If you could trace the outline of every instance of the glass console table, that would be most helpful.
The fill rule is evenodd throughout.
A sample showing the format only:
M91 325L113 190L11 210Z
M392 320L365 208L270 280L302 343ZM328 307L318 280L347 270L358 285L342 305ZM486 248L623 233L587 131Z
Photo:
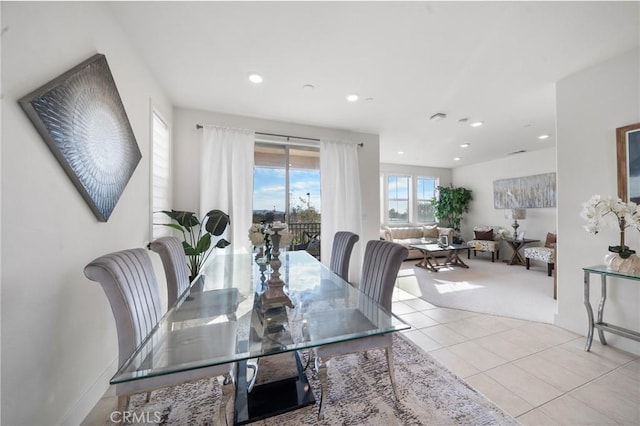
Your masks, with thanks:
M588 319L588 333L585 347L585 351L589 351L593 340L594 329L598 329L599 340L603 345L607 344L604 334L605 331L625 337L636 341L640 341L640 333L636 331L631 330L615 325L604 322L603 317L606 299L607 277L614 277L636 281L640 281L640 275L631 274L613 271L608 269L603 265L588 267L583 268L584 274L584 303L587 311ZM595 321L590 301L590 278L591 274L600 275L601 281L601 297L598 308L597 317Z

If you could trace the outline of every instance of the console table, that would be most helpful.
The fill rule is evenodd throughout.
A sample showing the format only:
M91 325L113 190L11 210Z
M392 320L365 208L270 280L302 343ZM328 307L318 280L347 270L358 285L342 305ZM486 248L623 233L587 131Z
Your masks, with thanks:
M640 281L640 275L635 275L609 270L603 265L598 266L588 267L583 268L584 274L584 303L587 311L588 319L588 331L585 351L589 351L593 340L594 328L598 329L599 338L603 346L607 344L604 334L604 330L636 341L640 341L640 333L636 331L630 330L622 327L607 323L603 321L603 315L606 298L607 277L614 277L631 280ZM593 312L590 301L590 274L600 275L601 281L601 294L596 321L594 322Z
M505 261L510 265L525 265L525 260L520 251L526 244L541 241L537 239L520 239L504 238L504 241L513 249L513 253L511 258L509 261Z

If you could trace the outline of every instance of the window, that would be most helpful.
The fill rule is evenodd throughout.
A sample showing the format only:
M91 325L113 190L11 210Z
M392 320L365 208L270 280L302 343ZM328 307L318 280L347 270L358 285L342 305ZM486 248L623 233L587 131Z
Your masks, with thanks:
M382 184L384 185L382 202L383 208L383 213L382 222L390 224L431 223L435 221L431 201L435 194L435 189L438 184L438 178L412 175L389 174L383 173Z
M320 185L319 152L318 148L256 143L254 154L254 186L253 209L253 222L258 223L269 219L288 223L293 236L293 245L302 244L320 233Z
M388 214L389 222L394 223L409 223L409 176L402 176L390 175L388 178Z
M434 218L433 207L430 200L435 196L436 180L432 178L418 177L416 179L416 190L417 218L418 223L432 222L436 220Z
M152 240L161 237L171 235L171 229L157 224L170 223L170 218L162 213L156 213L162 210L171 210L171 170L170 139L169 127L156 111L152 111L152 161L151 194L152 204L151 208L152 216Z

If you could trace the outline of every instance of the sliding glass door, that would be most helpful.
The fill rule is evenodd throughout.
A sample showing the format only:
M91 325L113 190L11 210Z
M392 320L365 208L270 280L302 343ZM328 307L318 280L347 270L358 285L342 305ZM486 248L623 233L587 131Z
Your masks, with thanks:
M293 246L300 248L306 248L310 241L319 237L320 229L320 184L319 153L318 149L283 145L256 143L255 147L253 223L275 221L287 222L294 237Z

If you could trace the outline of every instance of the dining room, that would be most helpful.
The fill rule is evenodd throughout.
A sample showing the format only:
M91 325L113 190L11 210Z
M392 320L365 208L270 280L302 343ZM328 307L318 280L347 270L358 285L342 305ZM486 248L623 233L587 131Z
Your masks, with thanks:
M360 275L366 242L379 239L381 136L340 124L322 125L278 119L268 110L256 110L252 115L195 108L168 94L158 76L164 71L148 66L114 9L126 6L97 2L2 2L2 292L2 423L16 425L53 424L80 424L113 389L109 384L119 370L118 333L110 303L101 286L86 277L82 268L98 257L121 250L146 247L154 238L152 197L154 155L152 118L155 112L165 120L173 143L171 174L171 208L199 212L220 208L228 212L235 227L238 214L229 206L201 202L215 190L218 181L207 182L206 192L201 182L200 149L204 132L196 125L215 126L317 140L328 140L349 143L356 153L361 196L350 201L359 203L359 243L350 268L353 274ZM117 170L101 170L117 177L120 192L106 214L100 205L90 201L91 194L61 161L61 155L44 135L54 136L42 121L36 125L38 90L56 88L64 75L98 54L103 54L109 64L98 74L117 95L125 112L129 147L134 154L124 179ZM423 365L424 380L446 378L445 390L469 388L457 376L406 344L397 350L407 362L396 367L399 387L414 390L412 397L429 399L435 405L445 403L440 394L428 395L412 382L410 365ZM567 267L561 274L563 303L560 317L567 329L582 330L587 318L580 297L581 283ZM636 50L609 61L593 73L602 90L633 80L627 71L638 63ZM484 420L504 415L488 399L469 389L460 395L460 407L474 407L464 415L481 412ZM370 358L381 370L363 372L362 357L344 363L354 369L353 378L374 377L387 384L386 356L378 354ZM147 251L157 280L162 314L169 309L167 279L160 256ZM568 125L559 124L569 141L588 141L595 150L600 141L576 135L592 112L588 111ZM638 103L636 91L614 90L617 108L632 111L622 121L633 121ZM395 414L391 382L378 389L365 383L369 396ZM239 221L230 247L248 245L247 231L252 223ZM638 361L616 353L607 374L621 367L630 371ZM569 152L581 149L577 143L561 151L558 164L570 170L576 161ZM610 112L591 134L601 134L621 120ZM570 188L581 188L581 173L591 176L588 167L567 174ZM573 110L581 97L568 90L569 94L558 103ZM327 416L339 416L339 397L330 399ZM99 113L91 123L104 130L113 123ZM633 302L634 289L624 289L621 304ZM567 265L576 266L584 258L567 252ZM560 214L560 222L571 227L574 212ZM204 391L183 388L187 402ZM265 94L257 89L245 98L249 104ZM610 347L595 346L605 352L622 344L614 339ZM578 80L567 80L565 88L581 87ZM331 245L324 244L325 262L329 262ZM593 178L594 187L614 180ZM75 112L90 113L93 109L71 106ZM345 216L340 208L325 218ZM362 402L350 401L349 409L362 406ZM111 153L110 160L120 159L122 152ZM402 308L422 305L416 299ZM608 78L611 67L620 78ZM599 150L589 160L605 157ZM595 248L598 243L586 243L581 248ZM144 393L136 403L146 405ZM208 393L218 403L217 391ZM421 306L420 312L437 308ZM340 393L350 389L338 386ZM78 96L91 92L79 90Z

